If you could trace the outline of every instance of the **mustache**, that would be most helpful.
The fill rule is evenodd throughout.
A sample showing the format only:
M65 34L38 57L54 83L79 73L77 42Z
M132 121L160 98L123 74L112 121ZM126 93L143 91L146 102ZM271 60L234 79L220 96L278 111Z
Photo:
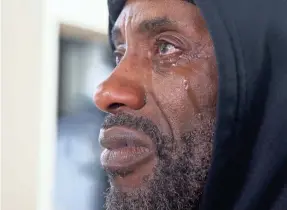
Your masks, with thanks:
M121 126L139 131L144 133L148 136L149 136L153 143L158 144L160 140L161 140L163 135L161 133L158 127L150 120L144 117L139 117L126 113L121 112L121 113L107 115L102 125L103 130L104 129L108 129L115 126Z

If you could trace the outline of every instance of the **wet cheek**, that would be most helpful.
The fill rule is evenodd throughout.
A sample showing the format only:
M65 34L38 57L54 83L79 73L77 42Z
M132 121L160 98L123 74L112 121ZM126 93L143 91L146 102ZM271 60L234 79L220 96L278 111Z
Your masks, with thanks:
M181 63L174 63L174 65L168 66L165 68L159 65L160 71L154 70L152 72L151 87L157 101L159 108L165 115L175 136L180 136L184 131L189 131L193 124L193 119L195 115L202 112L206 112L213 109L215 102L216 94L215 90L216 88L213 76L213 63L211 60L203 59L193 60L192 65L191 65L189 60L185 60L181 59Z
M215 60L211 57L208 59L193 59L190 63L185 59L181 59L181 63L177 65L176 73L180 75L185 78L185 88L187 93L188 99L191 103L197 113L206 111L205 109L213 108L215 106L217 93L217 73L216 69Z
M199 69L196 74L196 77L191 79L192 86L190 87L192 88L197 92L198 98L198 102L201 109L201 111L205 111L205 109L214 108L216 102L217 90L217 81L216 66L211 62L205 62L201 61L199 65Z
M170 126L172 130L173 135L178 137L182 134L183 126L187 123L189 119L191 119L195 112L195 108L188 98L188 90L189 86L184 78L184 77L176 75L171 75L167 78L162 78L158 77L154 80L153 85L153 91L157 100L159 108L164 115Z

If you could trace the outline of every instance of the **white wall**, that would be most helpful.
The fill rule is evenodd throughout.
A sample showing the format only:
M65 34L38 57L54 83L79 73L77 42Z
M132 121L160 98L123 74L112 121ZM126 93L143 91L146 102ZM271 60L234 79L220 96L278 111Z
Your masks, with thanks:
M58 17L61 23L75 26L81 28L83 28L101 33L106 34L108 29L108 17L107 0L58 0L56 9Z
M58 72L57 66L58 50L59 26L63 23L92 32L106 33L107 24L106 0L35 0L2 0L2 39L3 66L2 75L2 126L3 130L2 137L2 185L2 210L52 210L52 190L56 133L57 76Z
M3 36L3 65L2 82L3 116L2 163L3 171L2 175L3 185L3 202L2 206L4 210L22 210L51 209L51 196L50 196L52 184L55 135L57 80L57 52L58 26L52 8L53 8L52 1L47 0L4 0L2 7L3 14L2 18Z

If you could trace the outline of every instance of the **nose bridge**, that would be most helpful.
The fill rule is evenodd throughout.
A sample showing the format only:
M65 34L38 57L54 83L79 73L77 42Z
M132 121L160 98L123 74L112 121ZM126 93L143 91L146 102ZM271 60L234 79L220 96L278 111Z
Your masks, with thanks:
M120 63L115 68L112 73L108 79L111 79L116 81L121 87L128 86L135 88L138 88L143 85L144 81L143 80L142 74L145 73L141 70L140 63L140 56L138 52L131 47L128 48L130 49L127 49L125 54Z
M122 109L125 108L136 110L141 109L145 104L145 92L143 82L141 79L139 72L137 72L138 68L137 65L133 65L135 60L131 61L131 57L135 57L127 53L120 63L113 71L111 75L101 84L99 86L96 92L94 99L96 106L103 111L113 113Z

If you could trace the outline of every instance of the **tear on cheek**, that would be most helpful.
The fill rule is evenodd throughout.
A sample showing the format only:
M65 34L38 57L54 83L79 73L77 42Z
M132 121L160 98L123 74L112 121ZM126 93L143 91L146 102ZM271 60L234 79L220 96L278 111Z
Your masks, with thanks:
M188 83L187 79L184 79L183 84L184 90L187 91L189 87L189 83Z

